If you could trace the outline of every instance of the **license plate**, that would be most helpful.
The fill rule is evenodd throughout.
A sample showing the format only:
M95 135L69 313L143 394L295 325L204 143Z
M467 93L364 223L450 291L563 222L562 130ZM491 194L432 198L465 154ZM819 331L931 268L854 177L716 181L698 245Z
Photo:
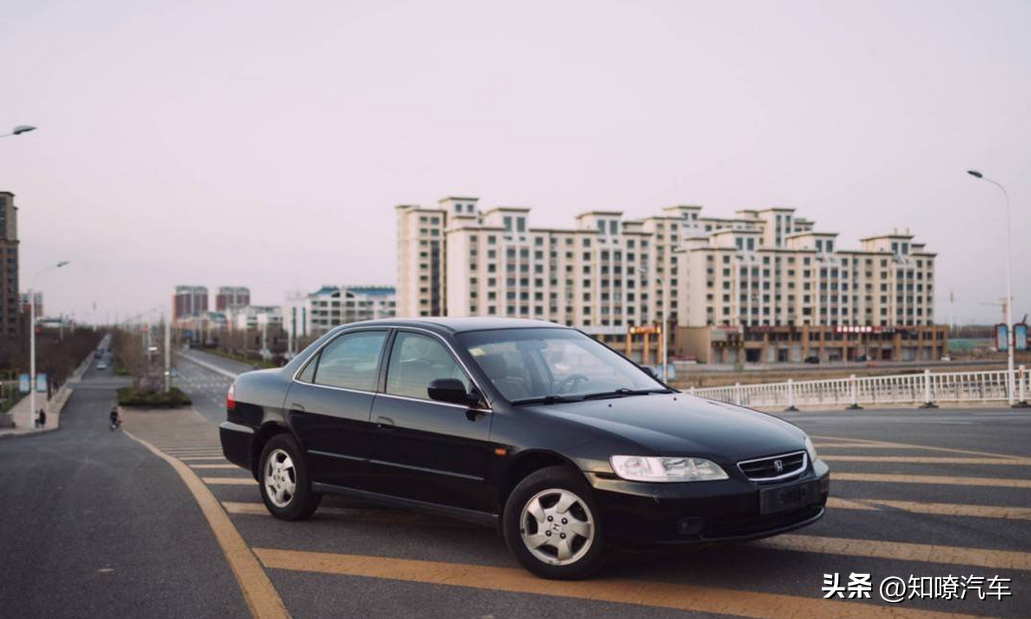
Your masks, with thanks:
M799 508L815 503L817 499L818 487L815 482L805 482L803 483L760 490L760 514L772 514Z

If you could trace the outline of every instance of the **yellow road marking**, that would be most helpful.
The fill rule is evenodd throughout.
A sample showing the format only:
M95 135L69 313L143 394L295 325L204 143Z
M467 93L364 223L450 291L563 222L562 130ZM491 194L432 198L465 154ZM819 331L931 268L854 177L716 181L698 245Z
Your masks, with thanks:
M254 548L254 552L266 568L354 576L571 598L709 613L735 615L759 619L796 619L800 617L819 617L823 619L854 619L858 617L902 619L971 619L972 615L943 613L934 611L777 594L697 586L686 584L605 578L589 581L562 581L538 579L522 569L356 555Z
M266 507L263 503L249 502L222 502L223 507L227 513L243 515L270 515ZM332 508L320 508L317 513L323 513Z
M850 444L835 444L836 447L850 448L920 449L951 453L981 456L994 458L1023 459L1023 457L996 453L933 446L870 440L864 439L848 439L839 437L819 436L814 435L810 437L815 440L846 441Z
M234 464L191 464L190 467L194 469L238 469L241 468Z
M958 464L981 465L1024 466L1031 466L1031 459L1025 458L1020 459L998 458L952 457L920 457L898 456L864 456L842 455L820 455L820 458L826 461L855 462L874 462L920 464Z
M995 569L1031 570L1031 553L973 548L871 540L811 536L788 534L754 542L759 547L800 552L889 559L916 562L971 566Z
M915 475L891 474L845 473L833 472L831 477L835 481L854 481L877 482L908 483L935 485L960 485L1017 488L1031 488L1031 479L987 478Z
M221 508L217 499L188 466L162 452L154 446L123 429L125 435L141 444L171 465L191 492L213 532L241 589L243 596L254 619L290 619L289 613L261 565L232 523L229 517Z
M875 510L881 507L885 507L913 513L967 517L976 517L1017 520L1031 520L1031 508L1021 507L990 506L963 504L937 503L931 503L877 499L848 500L830 497L827 504L829 508L842 509Z
M863 502L852 500L843 499L835 497L829 497L827 501L827 507L831 509L849 509L854 510L877 511L876 507Z
M250 477L206 477L201 478L204 483L210 485L242 485L246 486L257 485L257 481Z

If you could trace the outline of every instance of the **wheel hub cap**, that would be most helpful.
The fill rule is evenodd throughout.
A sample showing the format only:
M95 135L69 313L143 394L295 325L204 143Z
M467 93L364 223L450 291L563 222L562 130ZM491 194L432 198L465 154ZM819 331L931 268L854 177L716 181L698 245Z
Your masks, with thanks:
M292 500L295 493L297 480L295 467L290 456L284 450L276 449L268 457L263 481L267 496L274 505L281 508L288 506Z
M573 492L563 489L549 489L535 494L525 505L520 516L520 532L523 543L535 558L547 564L560 566L575 563L586 554L593 542L595 531L593 517L586 503Z

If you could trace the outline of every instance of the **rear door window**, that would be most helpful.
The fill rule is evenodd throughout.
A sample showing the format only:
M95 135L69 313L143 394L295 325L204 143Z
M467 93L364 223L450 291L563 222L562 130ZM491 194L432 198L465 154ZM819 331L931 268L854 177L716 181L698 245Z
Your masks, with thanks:
M377 370L382 349L387 335L387 331L361 331L346 334L334 340L323 349L315 367L312 382L319 385L366 391L374 391L376 386Z

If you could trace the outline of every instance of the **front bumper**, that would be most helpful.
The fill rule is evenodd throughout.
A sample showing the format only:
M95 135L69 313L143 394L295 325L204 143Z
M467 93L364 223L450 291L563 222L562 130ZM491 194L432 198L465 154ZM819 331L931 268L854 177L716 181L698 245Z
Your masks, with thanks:
M820 460L816 460L801 477L778 484L761 485L743 478L733 478L716 482L656 483L633 482L598 474L587 474L594 488L604 536L608 542L624 547L657 549L712 542L749 540L775 535L812 524L822 517L829 492L829 468ZM763 514L760 509L760 492L770 489L788 488L803 483L814 490L802 503L788 510Z

